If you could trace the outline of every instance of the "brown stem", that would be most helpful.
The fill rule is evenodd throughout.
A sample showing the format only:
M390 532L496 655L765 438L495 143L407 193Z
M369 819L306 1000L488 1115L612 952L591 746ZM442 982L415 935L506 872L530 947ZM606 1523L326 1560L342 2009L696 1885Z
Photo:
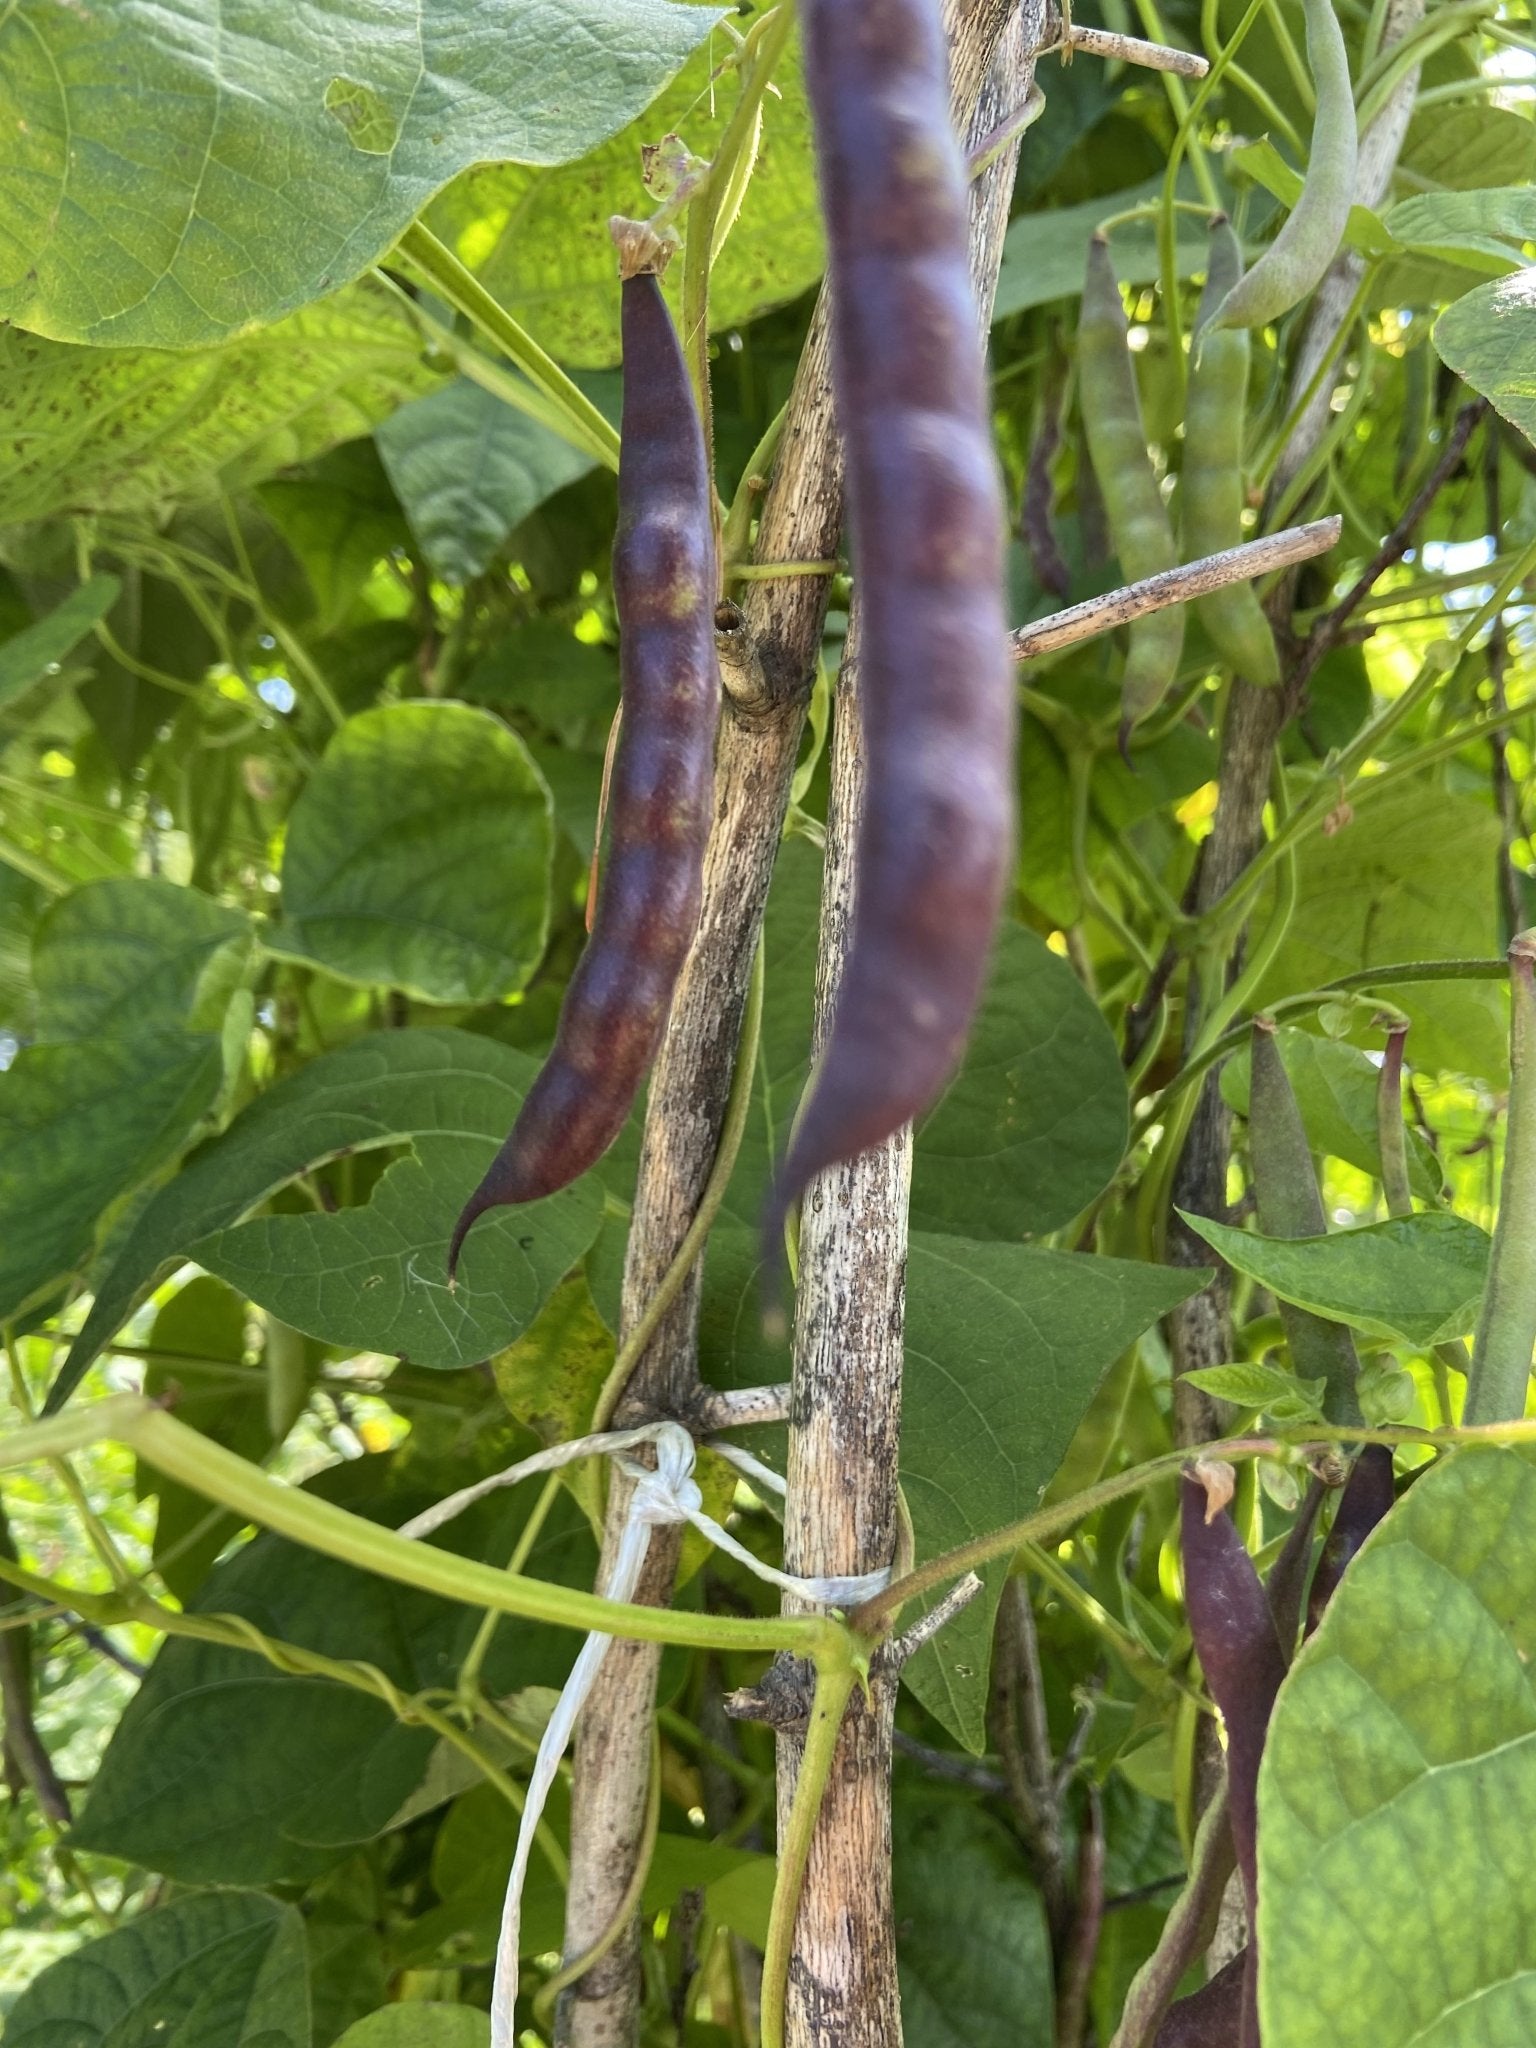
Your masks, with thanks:
M1088 2017L1089 1992L1101 1934L1103 1917L1105 1845L1101 1801L1097 1787L1090 1782L1087 1791L1087 1807L1079 1848L1075 1906L1068 1942L1059 1967L1056 2006L1056 2048L1082 2048Z
M1036 1626L1027 1581L1017 1576L1008 1581L1000 1603L994 1655L991 1712L992 1735L1004 1766L1011 1804L1029 1852L1046 1911L1054 1948L1059 1954L1067 1934L1070 1911L1064 1841L1056 1770L1047 1721Z
M814 1574L863 1571L892 1561L898 1525L897 1445L900 1415L910 1134L906 1132L813 1182L802 1209L785 1544L787 1569ZM805 1871L787 1993L786 2040L790 2048L897 2048L901 2030L890 1886L890 1766L897 1672L877 1658L867 1703L857 1696L840 1732L837 1756ZM858 714L860 620L857 592L837 695L817 989L817 1037L824 1035L842 966L853 901L855 849L866 775ZM1027 93L1043 24L1043 0L1015 13L1006 0L948 0L952 105L962 135L986 135ZM971 186L971 254L985 334L1007 217L1019 141L1015 136ZM805 1741L801 1730L782 1727L778 1736L780 1826L787 1820Z

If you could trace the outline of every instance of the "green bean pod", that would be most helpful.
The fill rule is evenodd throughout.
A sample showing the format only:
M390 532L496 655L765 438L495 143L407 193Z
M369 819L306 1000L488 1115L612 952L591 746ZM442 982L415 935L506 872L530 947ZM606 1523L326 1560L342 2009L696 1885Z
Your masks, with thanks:
M1196 344L1188 384L1180 506L1182 546L1185 559L1197 559L1238 545L1242 539L1242 446L1249 372L1250 338L1247 329L1212 331L1205 323L1243 275L1241 247L1227 217L1218 214L1211 223L1207 279L1200 303L1198 327L1205 328ZM1195 599L1196 612L1223 661L1252 684L1273 685L1279 681L1279 662L1270 626L1250 584L1238 582Z
M1171 524L1148 449L1120 291L1106 240L1096 234L1090 243L1080 317L1078 358L1081 410L1090 456L1104 502L1111 537L1125 579L1132 582L1172 568L1177 560ZM1131 623L1122 689L1122 737L1157 708L1176 678L1185 634L1181 609L1174 606Z
M1308 60L1316 87L1316 109L1304 186L1301 195L1272 244L1246 275L1237 281L1210 318L1216 328L1258 328L1278 320L1317 287L1331 264L1344 237L1354 193L1358 148L1357 123L1346 48L1333 0L1303 0Z

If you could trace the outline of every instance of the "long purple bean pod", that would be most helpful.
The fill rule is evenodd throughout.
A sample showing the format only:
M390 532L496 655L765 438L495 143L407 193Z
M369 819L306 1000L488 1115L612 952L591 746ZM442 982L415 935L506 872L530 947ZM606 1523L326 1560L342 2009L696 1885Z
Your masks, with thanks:
M653 239L615 223L621 254L624 387L613 581L620 638L622 733L614 759L609 808L610 848L589 940L567 990L552 1050L525 1099L512 1131L458 1219L449 1248L450 1275L472 1223L492 1207L530 1202L557 1192L597 1162L621 1131L657 1050L700 910L703 859L711 823L714 745L721 691L713 627L716 585L709 477L702 433L683 354L656 276L666 260Z
M980 994L1013 857L1015 685L1009 663L1003 595L1004 514L992 445L978 310L969 271L967 199L962 159L950 124L947 56L936 0L803 0L806 75L815 121L833 311L834 394L846 452L852 550L861 617L860 696L868 794L857 849L858 888L851 939L827 1041L769 1207L770 1248L787 1207L815 1174L880 1143L933 1103L959 1061Z

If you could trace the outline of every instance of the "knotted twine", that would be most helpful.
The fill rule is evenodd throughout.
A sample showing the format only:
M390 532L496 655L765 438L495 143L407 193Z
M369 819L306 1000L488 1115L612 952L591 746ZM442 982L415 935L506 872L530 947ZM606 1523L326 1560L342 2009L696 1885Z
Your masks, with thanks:
M610 1601L631 1603L647 1557L652 1528L688 1523L762 1579L818 1606L853 1606L875 1596L890 1582L890 1568L848 1577L798 1577L761 1562L703 1510L702 1495L694 1477L695 1449L691 1434L677 1422L663 1421L621 1431L604 1432L556 1445L455 1493L401 1526L400 1534L414 1538L427 1537L488 1493L594 1454L607 1454L634 1486L613 1564L601 1591ZM492 2048L514 2048L514 2011L518 1988L521 1901L535 1833L578 1717L594 1685L613 1636L595 1631L587 1635L541 1738L527 1788L500 1925L491 2006ZM782 1493L783 1481L758 1460L726 1443L711 1446L760 1485ZM654 1470L622 1454L647 1443L655 1446Z

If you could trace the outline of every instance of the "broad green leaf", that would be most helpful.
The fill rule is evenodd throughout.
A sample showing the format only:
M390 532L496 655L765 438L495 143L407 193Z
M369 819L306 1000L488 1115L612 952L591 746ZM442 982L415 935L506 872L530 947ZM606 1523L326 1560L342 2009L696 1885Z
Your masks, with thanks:
M550 795L520 738L491 714L462 703L417 701L377 707L346 722L290 812L282 864L283 919L265 938L270 951L316 964L347 981L397 987L430 1002L470 1003L496 1000L520 991L543 952L547 932L553 831Z
M220 1136L199 1151L140 1214L105 1275L50 1401L56 1407L170 1262L184 1257L197 1241L221 1234L230 1257L250 1246L228 1229L285 1184L329 1159L411 1141L424 1145L446 1176L430 1185L430 1215L401 1210L399 1183L388 1202L404 1241L359 1209L313 1220L338 1227L333 1249L354 1229L386 1239L385 1266L409 1292L399 1311L457 1364L460 1332L471 1359L488 1357L518 1336L540 1304L597 1234L601 1196L584 1184L526 1209L497 1211L480 1221L466 1248L457 1297L445 1290L446 1241L452 1222L509 1129L538 1065L527 1056L483 1036L441 1028L380 1032L313 1061L251 1103ZM304 1322L265 1297L291 1287L286 1274L266 1272L252 1297L301 1329ZM360 1300L374 1269L365 1262L351 1269ZM419 1280L404 1273L412 1261Z
M1536 269L1526 268L1513 276L1482 285L1455 302L1441 314L1433 330L1434 345L1447 366L1484 397L1528 439L1536 439L1536 289Z
M296 1909L256 1892L220 1891L181 1896L80 1947L41 1973L11 2010L4 2029L8 2048L129 2048L129 2044L154 2042L157 2048L308 2048L311 2040L303 1923Z
M1158 176L1077 204L1024 213L1013 219L1005 238L993 321L1054 301L1081 295L1088 243L1101 221L1113 214L1160 198L1163 180ZM1159 262L1154 223L1137 221L1115 232L1112 245L1117 274L1124 283L1148 283L1158 278ZM1196 276L1205 269L1207 237L1202 224L1181 213L1177 218L1177 264L1180 277ZM1187 170L1179 176L1179 197L1192 199L1196 192Z
M375 437L385 466L418 541L436 573L450 582L466 582L483 573L517 524L549 496L593 467L592 458L468 379L461 377L400 409L376 428Z
M1536 1902L1528 1879L1529 1845L1536 1822L1536 1704L1531 1677L1536 1636L1536 1473L1521 1454L1482 1448L1445 1458L1419 1479L1364 1546L1281 1690L1269 1733L1258 1791L1260 2002L1264 2048L1327 2048L1356 2040L1380 2048L1503 2048L1536 2036Z
M1299 1105L1309 1140L1316 1150L1336 1157L1379 1180L1382 1172L1377 1115L1378 1066L1358 1047L1294 1027L1282 1026L1276 1030L1276 1043ZM1407 1133L1407 1166L1412 1190L1427 1201L1437 1198L1441 1176L1432 1154L1416 1131ZM1221 1073L1221 1091L1230 1108L1247 1117L1251 1064L1246 1049L1226 1062Z
M171 1158L215 1100L224 1074L219 1040L162 1026L124 1038L108 1036L24 1048L0 1079L0 1319L10 1316L77 1265L91 1249L101 1212Z
M605 222L610 215L645 216L655 207L641 180L642 148L675 131L695 155L710 157L736 104L735 76L717 74L729 46L716 34L697 50L667 90L624 130L560 168L536 170L509 163L471 171L447 190L429 211L429 222L554 355L568 363L599 368L619 361L619 296L611 245L601 232L572 234L572 222ZM817 279L824 260L810 131L796 41L775 70L774 90L764 102L761 146L736 226L710 269L710 323L713 330L743 325L770 306L798 296ZM676 304L682 265L674 263L664 286ZM734 25L744 34L751 21L738 16Z
M0 644L0 707L8 703L46 677L57 673L70 652L110 610L120 594L121 584L115 576L100 574L90 577L46 616Z
M361 284L266 331L199 352L179 353L147 347L85 348L0 329L0 444L15 452L0 475L0 525L88 511L162 515L171 508L215 498L221 489L242 487L369 430L401 401L432 388L440 375L426 364L409 318L389 295ZM14 16L0 31L0 81L4 80L3 44L17 32Z
M1097 1256L913 1234L908 1271L907 1363L903 1397L902 1474L921 1560L1024 1516L1038 1505L1106 1371L1156 1319L1197 1289L1209 1275ZM984 1591L906 1666L904 1676L923 1704L973 1752L983 1751L992 1626L1008 1562L1004 1559L984 1569Z
M1298 898L1284 941L1258 993L1258 1006L1366 967L1426 959L1487 958L1499 951L1493 878L1500 840L1499 824L1487 804L1422 780L1357 798L1354 816L1331 836L1316 830L1298 848ZM1499 1082L1507 1071L1507 997L1501 986L1486 983L1414 984L1382 989L1412 1020L1411 1044L1416 1065L1474 1073Z
M909 2048L1052 2048L1054 2000L1052 1963L1044 1907L1016 1837L973 1801L931 1794L897 1801L892 1870L903 2037Z
M195 1031L219 1031L231 996L245 974L252 943L251 919L194 890L148 876L87 883L56 902L41 920L34 939L33 969L38 998L38 1036L48 1040L80 1039L177 1023Z
M716 12L657 0L529 0L491 21L461 0L444 0L428 10L333 10L313 17L187 0L169 13L114 0L97 14L54 8L0 16L0 127L10 139L0 182L0 317L61 340L190 348L224 339L323 297L376 262L448 179L477 162L562 163L581 156L639 112L716 23Z
M31 981L31 947L36 925L51 899L38 883L0 860L0 1028L14 1034L19 1040L31 1035L35 1009L35 994Z
M355 2023L338 2040L335 2048L489 2048L491 2033L489 2014L475 2008L413 2000L386 2006Z
M1406 247L1466 263L1471 268L1498 276L1521 268L1518 245L1536 236L1536 206L1527 187L1485 190L1421 192L1397 203L1387 215L1386 225L1393 236Z
M1438 189L1461 191L1518 184L1536 171L1536 130L1525 113L1483 101L1465 106L1441 105L1421 110L1411 122L1399 164L1426 192Z
M1210 1274L1033 1247L914 1233L909 1253L901 1469L920 1559L929 1558L1028 1513L1038 1505L1107 1369L1158 1317L1199 1288ZM700 1342L706 1376L737 1386L781 1380L786 1356L762 1335L757 1230L727 1222L713 1232L706 1260ZM984 1568L984 1591L905 1667L904 1675L923 1704L962 1742L979 1753L985 1746L985 1710L993 1620L1006 1566Z
M917 1130L912 1203L914 1228L980 1239L1011 1239L1060 1227L1099 1195L1120 1164L1127 1132L1127 1096L1117 1049L1102 1016L1068 965L1025 928L1009 923L999 932L991 975L961 1071ZM782 1147L805 1084L812 1013L822 863L812 847L796 838L781 849L768 911L765 942L767 970L762 1067L776 1142ZM737 1214L755 1219L765 1159L752 1151L761 1129L753 1120L746 1171L740 1172L732 1198Z
M388 1167L364 1208L337 1213L264 1216L198 1240L189 1249L198 1262L294 1327L335 1346L394 1354L432 1368L455 1368L482 1360L519 1335L592 1240L601 1214L597 1190L568 1191L525 1209L507 1211L511 1232L478 1226L461 1262L457 1288L449 1288L446 1250L456 1218L495 1153L490 1133L482 1137L416 1135L411 1156Z
M117 1727L74 1835L82 1846L144 1864L186 1883L290 1882L318 1875L384 1829L426 1770L436 1740L430 1728L406 1726L376 1690L276 1668L255 1652L186 1639L168 1640ZM481 1619L476 1611L378 1578L271 1535L262 1535L215 1568L193 1603L194 1612L241 1615L269 1636L330 1658L370 1664L407 1693L451 1685ZM431 1462L403 1453L338 1467L311 1484L322 1496L393 1525L467 1480L509 1464L530 1447L526 1435L504 1428L481 1434L469 1455ZM510 1620L498 1627L484 1679L494 1695L531 1683L560 1685L580 1641L576 1633ZM438 1540L458 1554L505 1562L537 1497L536 1487L501 1490L448 1525ZM572 1586L591 1584L596 1549L578 1508L561 1498L532 1550L531 1573Z
M1481 1228L1450 1212L1430 1210L1320 1237L1285 1239L1263 1237L1188 1214L1184 1220L1227 1262L1288 1302L1382 1338L1399 1340L1421 1350L1473 1330L1486 1277L1490 1240Z

